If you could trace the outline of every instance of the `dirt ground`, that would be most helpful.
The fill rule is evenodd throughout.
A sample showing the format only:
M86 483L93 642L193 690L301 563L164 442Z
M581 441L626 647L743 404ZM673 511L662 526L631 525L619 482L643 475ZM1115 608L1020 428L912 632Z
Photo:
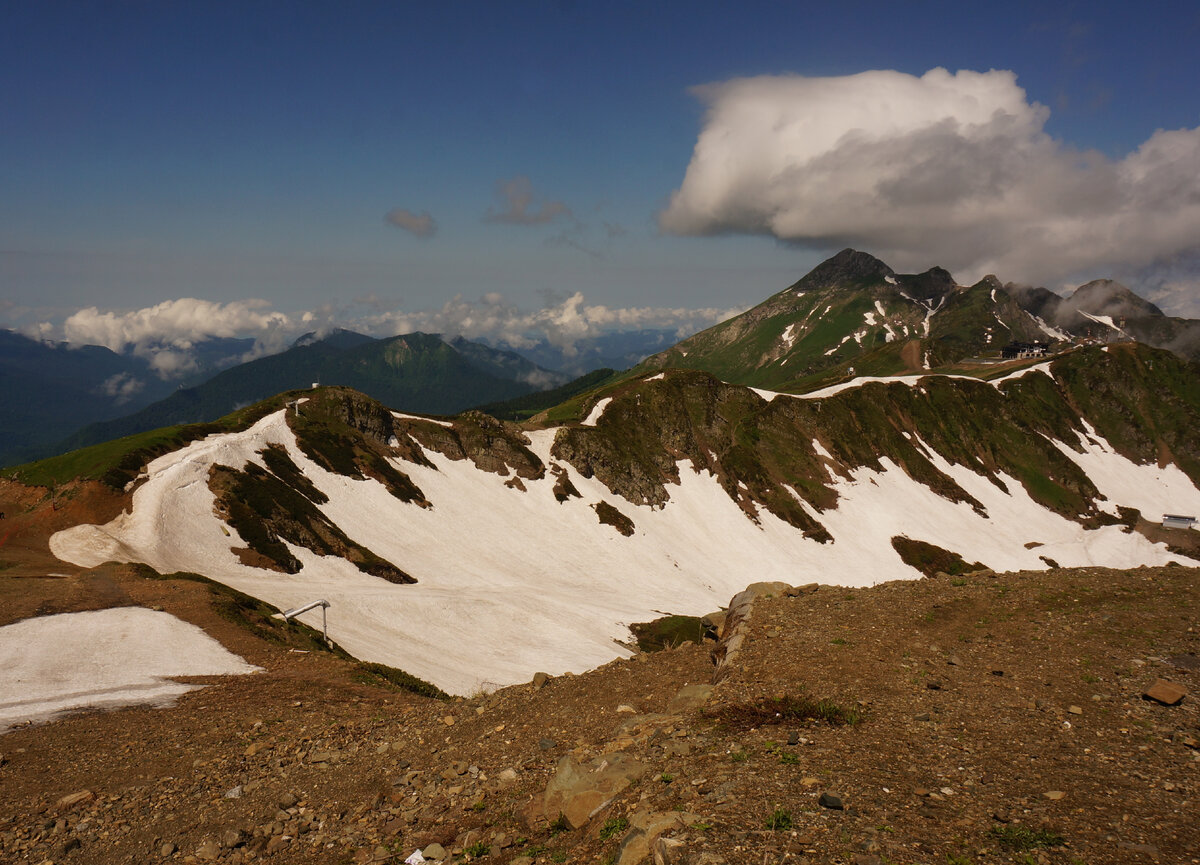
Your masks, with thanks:
M169 707L82 713L0 735L0 861L17 864L171 862L400 863L415 850L441 844L448 861L726 864L769 863L1200 863L1200 691L1199 570L1185 568L1079 569L941 578L852 589L823 585L813 593L756 600L740 653L706 699L677 700L682 688L712 680L711 642L620 660L583 675L552 678L466 699L432 700L370 680L356 663L262 639L219 614L207 585L187 579L150 579L131 566L110 565L84 572L55 562L43 548L51 519L23 523L0 547L0 625L35 615L132 604L163 609L199 626L264 673L210 680ZM629 785L605 794L577 826L544 811L546 786L569 766L612 767L625 760L640 768ZM1181 685L1189 694L1172 707L1142 697L1159 678ZM850 716L850 724L790 715L807 701L828 719ZM6 529L21 504L1 489Z

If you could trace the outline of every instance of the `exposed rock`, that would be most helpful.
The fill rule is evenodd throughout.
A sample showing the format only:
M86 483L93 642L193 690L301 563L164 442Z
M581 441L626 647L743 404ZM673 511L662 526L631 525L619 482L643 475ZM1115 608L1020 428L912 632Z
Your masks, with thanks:
M698 815L678 811L664 812L656 812L642 811L630 816L630 827L622 839L617 852L617 865L639 865L656 850L655 840L668 831L683 829L692 824L702 820ZM661 859L669 865L675 861L675 859ZM662 854L656 854L655 859L657 865Z
M842 797L838 794L826 791L822 793L818 800L820 805L825 808L833 810L844 810L845 806Z
M425 859L433 861L442 861L447 857L447 853L444 847L440 844L435 842L423 848L421 852Z
M678 714L700 708L707 701L713 690L713 686L708 684L685 685L670 701L667 708L668 714Z
M60 812L69 810L83 803L92 801L96 798L95 794L90 790L85 789L62 797L57 801L55 808Z
M1185 687L1176 683L1162 679L1158 679L1143 693L1143 698L1159 703L1165 706L1174 706L1180 703L1188 693Z
M594 814L631 783L646 773L648 767L623 752L615 752L594 759L586 764L579 763L574 757L566 756L559 761L557 768L543 795L532 802L528 814L531 820L543 819L553 820L560 814L565 816L573 828L582 828Z

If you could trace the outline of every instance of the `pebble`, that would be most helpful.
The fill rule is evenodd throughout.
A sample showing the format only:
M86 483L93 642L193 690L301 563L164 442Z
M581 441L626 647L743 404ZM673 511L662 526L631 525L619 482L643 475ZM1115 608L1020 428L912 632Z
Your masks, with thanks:
M823 792L819 798L819 803L822 807L833 810L844 810L845 807L843 799L838 794L829 792Z

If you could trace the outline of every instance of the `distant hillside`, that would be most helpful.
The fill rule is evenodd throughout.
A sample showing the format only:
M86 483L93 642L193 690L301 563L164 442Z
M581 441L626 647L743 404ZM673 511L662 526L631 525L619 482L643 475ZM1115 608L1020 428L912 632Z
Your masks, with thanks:
M543 369L518 356L459 339L448 342L436 335L416 333L379 340L340 330L322 340L304 336L289 350L230 368L198 386L178 391L132 415L88 426L59 444L60 452L166 426L214 420L237 408L284 391L305 388L316 382L350 386L402 411L437 414L452 414L478 404L509 399L563 383L566 377Z

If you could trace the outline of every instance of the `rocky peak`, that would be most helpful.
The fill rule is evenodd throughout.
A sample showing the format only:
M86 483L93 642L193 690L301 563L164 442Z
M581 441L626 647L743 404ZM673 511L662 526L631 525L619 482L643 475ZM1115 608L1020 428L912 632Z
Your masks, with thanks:
M882 281L886 277L894 275L894 271L886 264L868 253L846 248L834 256L821 263L790 288L805 291L815 290L844 285L854 285Z
M1160 316L1165 315L1157 306L1135 294L1123 284L1107 279L1098 279L1085 284L1076 289L1069 299L1073 308L1095 315L1124 316L1129 317Z

